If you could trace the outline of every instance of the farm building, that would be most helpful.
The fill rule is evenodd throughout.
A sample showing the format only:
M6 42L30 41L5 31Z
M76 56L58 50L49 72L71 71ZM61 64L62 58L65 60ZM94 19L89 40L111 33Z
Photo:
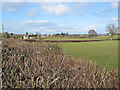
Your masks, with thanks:
M33 37L28 37L31 39L33 39Z
M24 39L28 39L28 35L24 35L23 38Z
M44 37L54 37L54 35L47 35Z

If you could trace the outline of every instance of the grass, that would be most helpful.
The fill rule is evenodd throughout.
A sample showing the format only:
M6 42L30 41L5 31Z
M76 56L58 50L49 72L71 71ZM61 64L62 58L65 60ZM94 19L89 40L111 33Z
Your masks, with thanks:
M88 61L96 61L98 65L102 66L103 68L106 64L109 65L110 65L111 69L115 69L118 68L118 41L103 41L99 42L90 42L74 43L62 43L58 44L62 47L62 50L68 54L68 55L73 56L76 58L81 58Z
M110 36L96 36L98 37L86 38L76 38L64 37L49 37L43 39L45 40L97 40L106 39L110 39ZM119 36L117 35L115 36L113 36L113 38L117 38Z

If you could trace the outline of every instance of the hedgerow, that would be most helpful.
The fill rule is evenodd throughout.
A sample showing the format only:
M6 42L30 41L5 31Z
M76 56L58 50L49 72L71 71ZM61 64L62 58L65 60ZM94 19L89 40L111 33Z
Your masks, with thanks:
M109 66L107 66L101 70L98 65L94 62L90 62L84 61L80 59L77 60L72 57L69 57L63 53L62 54L61 48L54 44L49 43L45 42L27 42L20 40L15 40L10 39L6 40L3 40L2 51L2 88L119 88L118 82L119 84L118 72L116 71L111 71L109 70Z

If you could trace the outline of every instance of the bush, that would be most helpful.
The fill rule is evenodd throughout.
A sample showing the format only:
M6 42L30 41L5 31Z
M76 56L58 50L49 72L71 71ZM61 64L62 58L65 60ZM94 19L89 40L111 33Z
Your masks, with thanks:
M4 40L3 42L2 55L3 60L2 63L2 73L3 71L2 78L2 84L3 88L119 88L118 83L118 78L117 71L109 71L109 67L104 68L103 70L99 69L99 68L96 63L90 62L86 62L82 60L77 60L71 57L66 56L66 55L61 52L61 48L59 48L56 44L52 44L43 42L35 43L29 43L24 41L16 40Z

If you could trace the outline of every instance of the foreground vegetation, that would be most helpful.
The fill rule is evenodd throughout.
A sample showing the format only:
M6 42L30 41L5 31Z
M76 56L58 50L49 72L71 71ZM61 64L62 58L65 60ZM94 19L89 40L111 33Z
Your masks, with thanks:
M2 57L3 57L2 68L3 73L2 78L2 84L3 88L62 88L111 88L119 88L118 84L119 82L118 76L118 72L114 70L115 71L109 71L109 67L106 67L101 70L97 65L96 63L84 61L80 59L74 59L73 57L69 57L64 54L61 52L61 48L54 44L47 43L43 42L35 43L30 43L18 40L3 40Z
M65 52L70 56L72 56L76 58L83 58L81 59L89 61L93 60L91 61L96 61L98 65L102 67L103 68L106 64L111 66L112 71L114 69L118 69L118 41L101 41L99 42L90 42L74 43L61 43L59 44L62 48L64 52Z

